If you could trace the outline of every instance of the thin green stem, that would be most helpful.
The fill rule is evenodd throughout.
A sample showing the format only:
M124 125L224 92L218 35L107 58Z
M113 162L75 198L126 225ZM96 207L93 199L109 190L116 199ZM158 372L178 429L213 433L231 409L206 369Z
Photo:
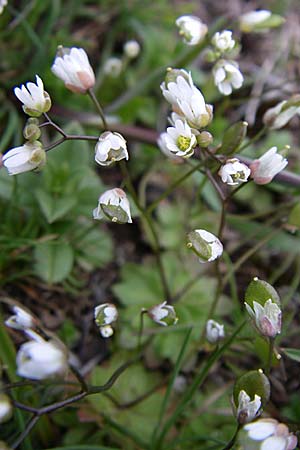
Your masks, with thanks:
M234 445L239 432L241 427L241 425L238 425L234 435L230 441L228 443L222 450L228 450L232 449Z
M88 92L89 95L97 110L101 118L103 125L104 130L108 130L108 126L106 121L104 112L100 104L95 95L94 91L91 89L89 89Z
M147 312L147 310L143 308L140 313L140 321L138 334L137 347L137 352L140 353L141 349L142 340L144 324L144 314L148 313Z
M268 356L267 363L265 368L265 372L266 376L269 376L271 370L274 348L275 339L271 337L269 339L269 343Z

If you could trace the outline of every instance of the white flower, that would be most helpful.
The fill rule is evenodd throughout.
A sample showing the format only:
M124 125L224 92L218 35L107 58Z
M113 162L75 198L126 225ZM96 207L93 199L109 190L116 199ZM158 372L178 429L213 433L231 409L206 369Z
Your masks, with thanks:
M281 102L273 108L268 109L265 113L263 117L263 121L265 125L267 125L270 129L274 130L279 129L285 126L296 114L300 114L299 95L295 98L295 104L293 104L293 97L289 101L285 100Z
M243 426L243 431L247 432L246 438L243 443L242 450L253 449L253 444L257 443L255 448L259 450L294 450L297 445L297 440L296 436L289 432L288 427L284 424L272 419L261 419Z
M13 408L9 397L5 394L0 393L0 424L7 422L12 417L13 413Z
M14 306L13 311L15 314L5 321L5 325L11 328L21 330L32 328L34 325L34 320L32 316L26 311L22 308L18 306Z
M167 146L167 140L168 134L165 132L164 132L160 134L158 139L157 142L158 145L163 154L169 158L175 161L179 161L182 159L173 153L172 153Z
M247 311L252 319L253 319L258 330L262 335L273 338L281 332L281 324L282 314L281 310L277 304L270 299L265 302L264 306L254 301L253 304L253 310L246 302L245 304Z
M225 337L224 326L213 320L208 320L206 324L206 337L207 341L213 344L217 343L218 341L223 339Z
M127 41L124 45L124 52L127 57L131 59L133 59L137 57L139 55L140 51L140 47L139 43L135 40L129 40L131 41Z
M177 18L176 23L177 27L180 29L179 33L183 38L183 39L186 44L191 46L199 44L204 38L208 30L207 25L202 22L198 17L190 15L185 15Z
M277 147L274 146L258 159L253 161L250 165L251 172L251 176L256 184L260 184L262 185L271 182L274 177L287 166L288 162L286 158L277 153Z
M22 344L18 352L16 360L17 366L17 374L22 377L37 380L45 379L51 377L64 375L67 370L67 357L65 352L54 343L43 341L32 341L34 340Z
M101 334L103 338L108 338L112 336L114 332L113 328L109 325L105 325L105 326L100 327L100 334Z
M92 68L89 62L88 57L84 49L75 47L69 48L65 48L59 45L57 52L57 54L51 69L54 74L64 82L66 87L73 92L78 93L85 93L95 85L95 76Z
M242 86L244 78L241 72L240 72L238 64L234 61L224 60L219 60L213 68L213 72L214 80L215 84L220 92L221 93L226 96L231 94L233 89L238 89Z
M222 165L218 173L221 178L223 182L229 185L238 185L244 182L247 182L248 178L250 175L251 171L248 166L242 163L238 159L234 158L232 159L228 159L224 165Z
M8 1L6 0L0 0L0 14L2 14L4 7L7 5Z
M148 310L148 314L153 321L163 326L175 325L176 324L178 320L174 307L170 305L168 305L166 301L153 307Z
M110 132L108 131L101 134L95 148L95 161L99 164L103 166L108 166L114 162L124 159L128 160L129 157L126 144L126 141L122 135L116 132Z
M132 223L132 220L130 210L130 205L125 193L121 188L115 188L110 190L105 191L99 198L98 202L98 206L93 212L93 217L97 220L101 220L106 217L113 222L120 223Z
M219 52L224 53L229 51L233 49L235 45L235 41L232 37L232 31L228 30L224 30L224 31L215 33L212 39L212 43Z
M175 121L175 127L168 127L164 142L168 150L176 156L180 156L186 158L190 157L194 152L194 148L196 145L196 138L187 122L179 119Z
M240 390L238 400L237 415L237 419L240 424L248 423L252 421L259 415L261 407L261 396L255 395L252 401L248 395L244 390Z
M267 10L256 10L258 11L253 11L244 14L240 17L239 22L240 27L241 31L245 32L249 32L254 31L257 25L262 25L265 21L271 17L271 12Z
M114 304L109 303L104 303L95 307L94 312L95 323L100 327L107 325L109 325L116 321L118 317L118 313L117 309Z
M118 78L121 73L123 68L123 63L121 59L116 57L111 57L107 59L104 64L103 69L104 74L105 74L114 78Z
M23 104L23 109L25 113L31 116L35 117L39 117L43 113L49 111L51 104L51 100L49 95L44 89L43 81L41 79L37 74L36 76L36 84L29 81L26 85L22 85L21 88L17 87L13 90L16 96Z
M199 261L202 263L210 262L221 256L223 252L223 246L219 239L213 234L205 230L201 229L198 229L188 234L188 241L187 246L193 250L199 257Z
M39 141L35 141L32 143L28 142L21 146L10 150L3 155L2 161L4 165L8 171L9 175L14 175L25 172L34 170L41 167L45 164L46 160L46 154Z
M163 94L167 101L172 105L174 112L185 118L190 126L197 129L205 127L212 120L213 110L212 105L205 104L205 100L201 92L194 84L190 73L183 70L170 69L167 73L166 80L160 86Z

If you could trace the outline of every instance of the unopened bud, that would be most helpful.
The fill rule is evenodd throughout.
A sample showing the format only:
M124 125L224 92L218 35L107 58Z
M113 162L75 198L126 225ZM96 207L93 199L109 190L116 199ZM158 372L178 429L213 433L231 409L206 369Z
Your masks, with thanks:
M41 134L41 131L39 127L39 123L38 119L34 118L29 118L23 130L23 135L26 140L31 142L36 141L40 138Z
M199 261L202 263L209 262L213 261L221 255L223 251L223 245L217 237L211 233L205 230L198 229L193 231L188 234L188 240L187 247L192 249L199 257Z
M172 82L176 82L178 77L180 76L184 78L187 81L189 81L189 77L187 72L183 69L178 69L168 68L166 72L165 80L165 84L167 88L168 83Z
M213 137L212 134L207 131L202 131L197 137L197 142L200 147L206 148L210 145L211 145L213 141Z
M109 325L116 321L118 317L118 313L117 309L114 304L109 303L105 303L98 306L94 309L94 312L95 322L98 327L102 327L106 325Z
M5 394L0 394L0 424L4 423L10 420L13 414L13 409L11 401L9 397Z
M153 307L148 310L148 314L153 321L163 326L167 326L174 325L176 324L178 320L174 307L170 305L168 305L166 301Z

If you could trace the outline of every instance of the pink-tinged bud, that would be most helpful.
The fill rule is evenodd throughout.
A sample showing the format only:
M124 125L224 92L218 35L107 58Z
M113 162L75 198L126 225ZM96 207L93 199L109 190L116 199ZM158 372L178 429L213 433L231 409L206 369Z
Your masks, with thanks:
M277 147L272 147L262 156L259 159L255 160L250 164L251 176L256 184L261 184L259 185L267 184L272 181L275 176L287 166L288 162L286 158L281 155L277 153Z
M247 311L254 322L257 329L262 335L267 337L274 338L278 334L280 334L281 330L282 312L278 305L270 299L265 302L264 306L254 301L253 304L253 310L246 302L245 304Z
M106 218L116 223L132 223L132 220L130 210L130 205L126 195L124 191L118 187L114 189L108 190L102 194L99 198L98 203L98 207L93 211L93 215L94 219L99 220Z
M277 421L277 420L269 418L264 418L245 425L241 430L238 437L238 442L243 450L253 449L268 450L294 450L297 446L297 437L291 433L286 425Z
M92 68L89 62L88 57L84 49L74 47L70 48L66 48L59 46L57 51L57 55L51 68L52 72L65 83L66 87L73 92L78 93L85 93L95 85L95 76Z

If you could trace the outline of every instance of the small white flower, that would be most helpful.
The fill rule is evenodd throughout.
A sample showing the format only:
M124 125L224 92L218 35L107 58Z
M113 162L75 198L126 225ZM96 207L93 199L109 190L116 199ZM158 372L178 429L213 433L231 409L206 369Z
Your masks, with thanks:
M7 5L8 1L6 0L0 0L0 13L1 15L3 11L5 6Z
M114 332L113 328L109 325L105 325L105 326L100 327L100 334L101 334L103 338L108 338L112 336Z
M238 159L234 158L232 159L228 159L224 165L222 165L218 173L221 178L223 182L229 185L238 185L244 182L247 182L251 172L250 168L246 164L241 163Z
M105 304L98 305L94 310L94 314L95 322L97 326L102 327L106 325L109 325L116 321L118 317L118 313L117 309L114 304L108 303L103 303Z
M109 190L105 191L99 198L98 203L98 207L93 211L93 215L94 219L98 220L102 220L106 217L113 222L120 223L132 223L132 220L130 210L130 205L126 195L124 191L119 188Z
M17 366L17 374L22 377L37 380L45 379L51 377L64 375L67 370L67 357L65 352L54 343L43 341L39 342L35 341L30 341L23 344L18 351L16 360Z
M54 74L64 82L66 87L73 92L78 93L85 93L95 85L95 76L92 68L89 62L88 57L84 49L75 47L69 48L65 48L59 45L57 52L57 54L51 69Z
M264 336L273 338L281 332L281 324L282 314L281 310L277 304L270 299L265 302L264 306L254 301L253 304L253 310L246 302L245 304L247 311L252 319L254 320L256 327L260 333Z
M214 344L223 339L224 339L225 335L224 326L213 320L208 320L206 324L206 338L209 343Z
M32 328L34 325L34 320L32 316L26 311L22 308L18 306L14 306L13 309L14 315L10 317L5 321L5 325L11 328L19 330L23 330L25 329Z
M104 64L103 69L104 74L105 74L114 78L118 78L122 71L123 67L123 63L121 59L116 57L111 57L106 60Z
M179 161L182 159L173 153L172 153L167 146L167 140L168 134L165 132L164 132L160 134L158 139L157 142L158 145L163 154L169 158L175 161Z
M174 307L170 305L168 305L166 301L153 307L148 310L148 314L153 321L163 326L175 325L176 324L178 320Z
M235 45L235 41L232 37L232 31L228 30L224 30L224 31L215 33L212 39L212 43L219 52L224 53L225 53L233 49Z
M248 424L243 427L243 431L247 432L246 439L243 439L243 444L242 449L244 450L253 449L253 444L257 442L257 449L262 450L294 450L297 445L297 437L291 433L289 433L288 426L273 419L260 419L256 421Z
M213 72L214 80L215 84L220 92L221 93L226 96L231 94L233 89L238 89L242 86L244 79L242 73L240 72L238 64L234 61L224 60L219 60L213 68Z
M9 397L5 394L0 393L0 424L4 423L10 420L13 414L13 409L12 404Z
M297 105L293 105L289 106L289 103L293 103L290 101L284 100L274 107L267 110L263 116L263 120L264 124L268 126L270 129L275 130L279 129L285 126L296 114L300 114L300 107ZM296 103L299 103L299 95L297 101Z
M239 394L238 401L237 415L237 419L240 424L245 424L251 422L259 415L261 407L261 396L255 395L252 401L248 395L244 390L241 390Z
M253 11L244 14L240 17L239 22L240 27L241 31L245 32L249 32L254 31L257 25L261 25L267 20L271 17L271 12L267 10L256 10L258 11Z
M253 161L250 165L251 172L251 176L256 184L265 184L270 183L275 176L287 166L288 162L286 158L277 153L277 147L274 146L258 159Z
M25 172L40 168L45 164L46 160L46 154L39 141L35 141L32 143L28 142L21 146L10 150L3 155L2 161L4 165L8 171L9 175L14 175Z
M188 234L188 242L187 246L192 249L199 257L199 261L202 263L210 262L221 256L223 252L223 246L219 239L213 234L205 230L202 229L198 229Z
M165 98L172 106L174 112L185 118L190 126L197 129L202 128L208 125L212 119L213 113L213 106L205 103L205 100L200 90L194 85L191 74L183 70L170 69L167 73L166 81L162 83L160 87Z
M131 59L133 59L137 57L139 55L140 51L140 44L135 40L129 40L131 41L127 41L124 45L124 52L127 57Z
M43 81L41 79L37 74L36 76L36 84L29 81L26 85L22 85L21 88L17 87L13 90L16 96L23 104L23 109L25 113L31 116L35 117L39 117L42 113L46 113L51 107L51 100L49 95L44 89Z
M167 127L167 134L164 139L165 144L168 150L175 155L186 158L190 157L194 152L194 148L196 145L196 138L187 122L179 119L175 121L175 127Z
M126 144L126 141L122 135L116 132L106 131L100 135L99 140L95 148L95 161L99 164L103 166L108 166L114 162L124 159L128 160L129 157Z
M179 29L179 33L183 38L184 42L188 45L193 46L199 44L204 38L208 30L207 25L202 22L198 17L190 15L185 15L177 18L176 24Z

